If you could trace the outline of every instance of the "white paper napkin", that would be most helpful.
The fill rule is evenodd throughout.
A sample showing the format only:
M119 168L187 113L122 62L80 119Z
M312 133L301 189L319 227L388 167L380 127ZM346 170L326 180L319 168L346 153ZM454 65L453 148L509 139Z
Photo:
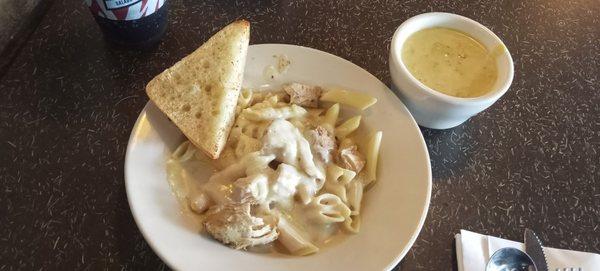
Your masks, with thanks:
M455 235L456 242L457 262L459 271L484 271L487 262L490 256L500 248L511 247L524 251L524 247L523 243L508 240L476 233L464 230L461 230L460 234ZM593 253L575 251L543 247L548 264L549 270L553 271L557 268L574 267L581 267L583 271L600 271L600 255Z

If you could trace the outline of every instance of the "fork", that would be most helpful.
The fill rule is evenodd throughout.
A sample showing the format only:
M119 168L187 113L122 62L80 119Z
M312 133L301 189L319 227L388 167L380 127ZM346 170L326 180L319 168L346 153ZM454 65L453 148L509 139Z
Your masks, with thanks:
M577 268L572 267L570 268L556 268L555 271L583 271L581 267Z

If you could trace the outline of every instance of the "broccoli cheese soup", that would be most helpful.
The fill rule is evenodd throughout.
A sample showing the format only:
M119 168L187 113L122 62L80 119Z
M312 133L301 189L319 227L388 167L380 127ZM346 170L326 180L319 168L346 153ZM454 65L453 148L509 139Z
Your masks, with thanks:
M413 76L427 87L445 94L457 97L468 98L481 96L492 90L493 86L497 79L498 73L496 65L496 54L487 50L485 46L467 34L453 29L436 27L422 30L413 34L407 39L402 48L402 61Z

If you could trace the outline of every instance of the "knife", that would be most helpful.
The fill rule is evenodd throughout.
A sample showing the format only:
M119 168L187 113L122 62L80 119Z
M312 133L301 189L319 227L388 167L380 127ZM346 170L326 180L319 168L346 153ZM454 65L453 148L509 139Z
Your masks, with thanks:
M531 257L536 267L537 271L548 271L548 267L545 254L543 250L541 241L534 232L530 229L525 229L524 237L526 253Z

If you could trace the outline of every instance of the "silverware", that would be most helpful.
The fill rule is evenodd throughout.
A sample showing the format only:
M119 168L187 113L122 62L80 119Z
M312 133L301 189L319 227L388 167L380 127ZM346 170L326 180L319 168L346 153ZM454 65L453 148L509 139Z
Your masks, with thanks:
M548 267L544 251L543 250L541 241L539 239L531 229L525 229L524 237L525 245L525 249L526 253L530 256L534 263L538 271L548 271Z
M496 251L490 258L486 266L486 271L536 271L536 269L533 260L524 252L518 249L512 248L503 248Z

